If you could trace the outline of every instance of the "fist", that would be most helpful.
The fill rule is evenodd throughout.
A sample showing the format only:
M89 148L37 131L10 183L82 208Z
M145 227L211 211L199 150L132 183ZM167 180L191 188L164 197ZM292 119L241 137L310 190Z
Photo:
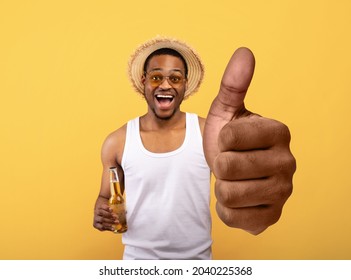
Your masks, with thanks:
M245 108L244 99L254 72L255 61L252 52L245 48L240 48L235 52L230 60L223 76L219 92L212 104L207 117L204 132L204 150L206 159L216 179L215 186L215 193L217 200L216 209L219 217L228 226L242 229L254 234L258 234L279 220L284 204L292 192L293 185L292 180L296 167L296 162L289 148L290 140L290 133L288 127L280 122L262 117L250 112Z

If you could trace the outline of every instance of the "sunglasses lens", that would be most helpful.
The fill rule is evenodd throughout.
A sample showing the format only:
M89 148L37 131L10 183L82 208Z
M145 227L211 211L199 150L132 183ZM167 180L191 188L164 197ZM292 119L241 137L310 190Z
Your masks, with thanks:
M160 85L163 82L164 78L162 74L150 74L149 77L150 84L155 87Z
M168 77L170 83L174 84L172 85L176 85L179 84L182 80L182 76L172 75Z
M164 79L168 79L168 84L169 82L172 86L176 86L178 85L182 82L184 78L183 77L181 74L173 74L169 76L164 76L160 73L149 73L148 75L148 79L150 83L153 87L156 87L160 85L164 82Z

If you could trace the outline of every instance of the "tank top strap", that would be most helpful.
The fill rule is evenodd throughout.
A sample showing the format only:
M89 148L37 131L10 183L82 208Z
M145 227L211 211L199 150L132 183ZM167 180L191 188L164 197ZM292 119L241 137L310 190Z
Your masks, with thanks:
M139 117L137 117L127 122L126 137L123 155L122 154L122 159L121 163L122 169L125 164L126 158L129 153L130 150L133 149L138 146L139 124Z
M199 121L198 115L193 113L187 113L189 122L189 125L191 125L192 132L197 134L198 136L202 137L201 135L201 131Z

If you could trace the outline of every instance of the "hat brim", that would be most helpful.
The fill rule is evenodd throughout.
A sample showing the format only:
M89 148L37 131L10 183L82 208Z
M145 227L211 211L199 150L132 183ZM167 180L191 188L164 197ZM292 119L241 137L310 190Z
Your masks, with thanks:
M182 55L186 62L188 67L187 88L184 95L184 98L188 97L194 93L198 90L202 82L204 75L204 66L199 56L190 46L183 42L176 39L165 37L159 36L155 38L148 41L137 48L132 55L129 61L128 66L128 74L133 86L137 92L143 95L144 93L144 86L141 79L142 78L144 65L147 58L150 54L159 49L166 48L174 49Z

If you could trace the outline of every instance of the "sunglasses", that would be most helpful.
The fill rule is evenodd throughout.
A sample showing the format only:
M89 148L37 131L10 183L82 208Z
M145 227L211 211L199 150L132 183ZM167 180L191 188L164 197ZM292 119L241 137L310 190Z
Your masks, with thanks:
M172 73L172 74L168 76L164 76L161 72L152 71L154 72L149 72L144 74L151 85L151 86L156 87L160 86L164 81L166 79L167 79L169 84L173 87L179 87L183 82L183 81L187 79L180 73Z

